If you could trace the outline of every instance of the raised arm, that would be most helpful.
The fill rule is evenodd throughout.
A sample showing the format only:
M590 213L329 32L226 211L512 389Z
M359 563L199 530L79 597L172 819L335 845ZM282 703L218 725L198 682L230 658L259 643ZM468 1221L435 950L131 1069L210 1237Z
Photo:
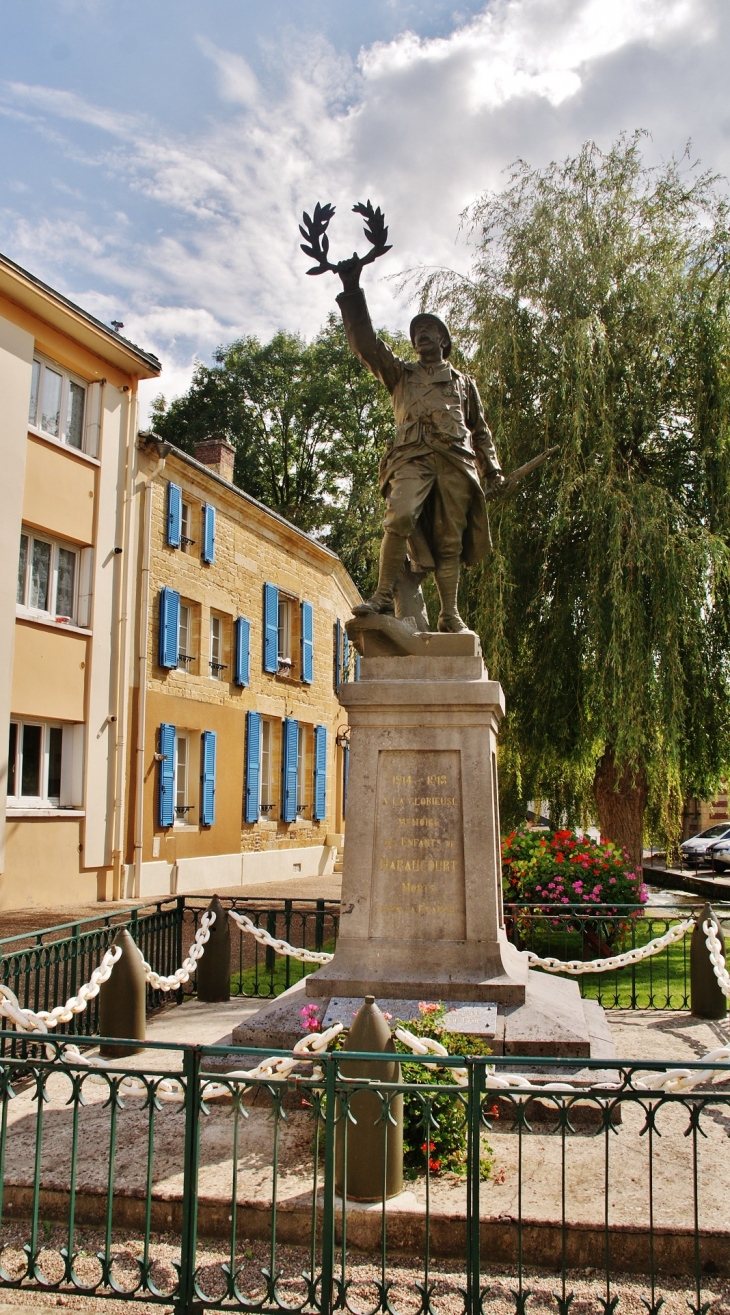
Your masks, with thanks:
M362 263L356 255L349 260L340 262L337 268L344 289L337 297L349 346L355 355L392 393L403 371L403 363L374 332L364 293L358 284Z

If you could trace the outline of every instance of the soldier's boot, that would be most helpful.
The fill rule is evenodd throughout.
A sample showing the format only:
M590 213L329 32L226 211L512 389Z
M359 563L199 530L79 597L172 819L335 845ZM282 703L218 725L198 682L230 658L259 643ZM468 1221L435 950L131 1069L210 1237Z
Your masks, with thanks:
M356 617L372 614L386 614L393 615L395 611L394 596L394 586L404 561L406 553L407 539L386 529L381 545L378 583L376 591L368 601L354 608L353 613Z
M437 626L439 632L458 633L467 631L468 628L459 614L457 604L457 598L460 573L460 562L458 558L454 557L445 559L439 562L434 572L441 605Z

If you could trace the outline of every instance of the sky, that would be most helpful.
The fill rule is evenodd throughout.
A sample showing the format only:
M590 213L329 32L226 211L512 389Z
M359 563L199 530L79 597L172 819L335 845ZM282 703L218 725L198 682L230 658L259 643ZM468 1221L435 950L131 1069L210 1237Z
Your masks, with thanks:
M368 248L352 204L369 198L385 212L394 249L363 275L374 320L392 329L406 329L413 309L396 276L417 265L469 269L472 250L460 216L479 195L506 185L506 169L518 156L537 168L576 152L588 137L607 149L621 131L647 130L646 157L653 163L681 154L690 139L693 158L724 175L730 174L730 6L726 0L424 0L214 0L0 0L0 133L3 167L0 183L0 251L102 319L123 321L124 336L161 357L163 378L142 385L143 409L160 390L169 399L187 389L196 359L209 361L215 348L247 333L266 338L281 328L311 337L324 322L340 285L332 274L310 279L297 228L302 210L327 200L338 208L329 230L333 259Z

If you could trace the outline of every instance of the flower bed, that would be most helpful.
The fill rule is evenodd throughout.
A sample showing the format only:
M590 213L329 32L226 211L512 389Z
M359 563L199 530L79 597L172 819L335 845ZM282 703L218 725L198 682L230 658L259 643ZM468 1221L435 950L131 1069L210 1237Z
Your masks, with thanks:
M526 827L517 829L502 839L503 894L506 901L541 904L601 906L633 904L639 906L646 902L647 896L641 871L632 871L627 851L609 841L598 842L569 830L549 832L530 830Z

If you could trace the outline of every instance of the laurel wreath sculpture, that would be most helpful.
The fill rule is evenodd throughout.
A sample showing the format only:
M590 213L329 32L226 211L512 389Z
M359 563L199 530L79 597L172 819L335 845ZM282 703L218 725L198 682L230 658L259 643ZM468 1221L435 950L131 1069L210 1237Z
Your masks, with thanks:
M329 241L326 230L335 213L335 207L328 203L322 205L317 202L312 216L305 212L299 229L306 242L301 244L302 251L317 262L313 267L307 270L307 274L318 275L328 271L339 273L339 266L328 261ZM366 203L358 203L352 207L354 213L362 215L365 219L364 233L372 249L363 257L353 256L363 265L370 264L392 248L387 244L388 230L381 208L374 209L369 199Z

